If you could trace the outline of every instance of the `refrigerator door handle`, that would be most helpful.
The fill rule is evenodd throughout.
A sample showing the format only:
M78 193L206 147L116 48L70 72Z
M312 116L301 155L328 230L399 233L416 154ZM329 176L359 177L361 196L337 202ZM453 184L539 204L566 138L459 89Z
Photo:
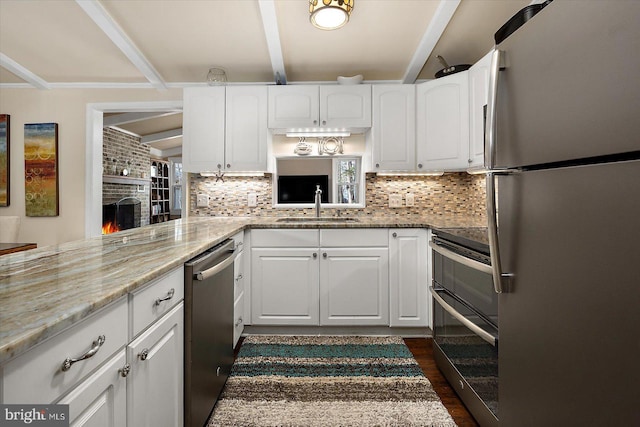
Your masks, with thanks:
M509 171L491 171L487 172L486 181L487 205L488 231L488 235L491 263L494 287L495 293L502 293L505 289L505 279L510 279L514 275L510 273L504 273L502 269L498 236L497 212L496 197L496 177L499 175L508 175L517 173L516 169Z
M493 170L495 166L496 154L496 143L497 123L496 118L497 100L497 96L500 70L505 68L504 63L504 52L495 48L492 54L488 86L487 121L485 131L485 147L484 152L486 170Z

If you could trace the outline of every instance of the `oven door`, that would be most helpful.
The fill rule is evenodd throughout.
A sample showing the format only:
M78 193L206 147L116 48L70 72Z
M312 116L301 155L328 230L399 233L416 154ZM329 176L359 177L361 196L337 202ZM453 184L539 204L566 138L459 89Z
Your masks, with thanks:
M433 296L433 325L434 357L438 366L456 392L479 423L483 426L498 426L498 330L464 302L456 298L443 288L431 286L430 290Z

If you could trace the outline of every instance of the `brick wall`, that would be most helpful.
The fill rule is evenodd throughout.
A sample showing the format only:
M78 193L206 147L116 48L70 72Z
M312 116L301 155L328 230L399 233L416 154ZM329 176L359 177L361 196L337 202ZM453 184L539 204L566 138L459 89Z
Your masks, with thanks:
M140 143L140 138L119 131L111 128L103 128L103 175L121 175L122 169L126 167L129 171L129 177L141 178L142 177L149 178L150 172L150 150L148 145ZM113 203L125 197L135 197L141 201L141 225L149 225L150 203L149 183L143 186L136 185L103 183L102 188L102 198L103 204Z

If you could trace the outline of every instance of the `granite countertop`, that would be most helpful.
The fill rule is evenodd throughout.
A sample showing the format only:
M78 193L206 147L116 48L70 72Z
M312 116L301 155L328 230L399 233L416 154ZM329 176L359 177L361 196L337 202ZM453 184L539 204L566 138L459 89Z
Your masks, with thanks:
M293 220L289 221L274 217L194 217L127 230L109 235L30 250L0 257L0 358L0 363L7 361L148 282L180 266L186 261L245 228L407 228L445 227L450 228L484 225L473 218L447 215L416 217L359 217L355 220L316 222Z

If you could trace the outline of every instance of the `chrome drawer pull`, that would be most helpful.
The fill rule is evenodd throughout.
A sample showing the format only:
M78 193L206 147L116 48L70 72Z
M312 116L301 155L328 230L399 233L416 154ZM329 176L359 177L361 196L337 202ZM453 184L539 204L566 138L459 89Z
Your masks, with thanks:
M235 324L235 327L238 327L243 322L242 317L239 317Z
M239 281L243 279L243 275L241 274L239 274L236 278L236 279L234 280Z
M163 301L166 301L172 299L175 293L175 292L174 288L172 288L168 291L167 296L166 296L162 298L157 298L155 301L154 305L156 306L160 305Z
M104 335L100 335L97 340L93 342L91 349L81 356L77 358L66 358L63 363L61 369L64 372L68 371L74 363L93 357L104 343L106 339Z
M128 363L127 363L122 367L124 368L119 369L119 371L120 375L124 378L126 378L130 372L131 368L130 364Z
M144 348L138 356L142 362L148 359L149 355L149 350L148 348Z

